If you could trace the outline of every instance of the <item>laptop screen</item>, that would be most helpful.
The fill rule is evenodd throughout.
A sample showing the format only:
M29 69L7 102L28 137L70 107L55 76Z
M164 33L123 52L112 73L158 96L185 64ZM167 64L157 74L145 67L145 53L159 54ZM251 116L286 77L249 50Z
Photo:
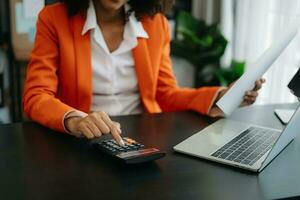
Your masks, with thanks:
M300 98L300 69L299 69L290 82L288 86L289 88L296 97L298 97L299 100Z

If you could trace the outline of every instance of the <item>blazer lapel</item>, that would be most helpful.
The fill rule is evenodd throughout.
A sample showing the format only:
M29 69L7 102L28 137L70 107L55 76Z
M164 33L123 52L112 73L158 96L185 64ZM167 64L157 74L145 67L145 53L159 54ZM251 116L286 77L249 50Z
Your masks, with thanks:
M141 98L144 104L146 109L149 111L149 109L153 110L154 109L153 100L155 97L155 90L154 86L153 73L151 61L148 48L146 39L142 38L139 38L137 47L133 50L133 56L135 61L135 65L138 82L139 88L140 90Z
M89 32L84 35L81 34L85 21L86 17L82 14L77 14L79 15L74 16L72 20L73 35L74 41L75 64L76 74L77 75L76 79L76 86L77 93L76 91L77 97L77 109L89 113L90 109L92 97L92 76L91 51L90 36Z

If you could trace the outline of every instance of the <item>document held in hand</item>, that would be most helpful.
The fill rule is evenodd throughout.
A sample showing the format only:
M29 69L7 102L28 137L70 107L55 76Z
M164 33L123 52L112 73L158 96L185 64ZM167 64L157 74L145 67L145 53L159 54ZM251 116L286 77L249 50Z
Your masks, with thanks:
M295 37L298 32L298 26L294 26L289 29L275 42L253 63L249 66L249 70L244 73L235 83L225 95L217 102L217 106L223 111L226 116L231 115L234 110L239 107L243 99L245 94L247 90L252 90L255 85L255 81L261 78L266 72L269 68L276 60L282 53Z

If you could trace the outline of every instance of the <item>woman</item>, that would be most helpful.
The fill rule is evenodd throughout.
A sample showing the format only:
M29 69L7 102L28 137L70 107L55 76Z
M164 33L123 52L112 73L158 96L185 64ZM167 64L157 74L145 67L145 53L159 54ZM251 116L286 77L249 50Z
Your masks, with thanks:
M111 120L109 116L130 114L146 112L153 113L164 111L171 111L192 110L212 116L218 116L223 113L213 104L226 93L227 88L211 87L205 87L197 89L182 89L178 87L171 68L170 53L170 36L167 19L162 15L172 6L173 0L150 0L146 1L134 0L62 0L62 2L44 8L39 15L35 44L28 68L23 99L24 110L30 118L50 128L79 137L84 136L90 139L111 133L117 142L122 145L120 124ZM254 89L245 95L243 105L249 105L255 102L258 91L265 80L258 80Z

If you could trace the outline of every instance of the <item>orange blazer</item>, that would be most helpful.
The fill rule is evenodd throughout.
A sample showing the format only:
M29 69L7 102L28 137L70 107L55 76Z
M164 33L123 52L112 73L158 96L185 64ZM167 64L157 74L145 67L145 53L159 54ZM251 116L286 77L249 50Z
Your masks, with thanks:
M68 16L67 10L65 4L58 3L53 5L45 7L40 13L38 19L35 43L28 66L24 89L23 100L23 108L25 113L32 119L43 125L58 131L64 132L63 120L66 113L76 109L88 113L90 112L92 93L92 82L91 49L90 34L81 35L86 18L86 14L78 14L72 17ZM143 27L150 37L147 39L143 38L139 38L137 47L133 50L133 54L141 99L146 111L150 113L158 113L162 111L172 111L193 110L203 114L207 114L216 96L219 87L206 87L195 89L179 88L172 70L170 56L170 36L167 19L158 13L154 18L145 18L141 20Z

